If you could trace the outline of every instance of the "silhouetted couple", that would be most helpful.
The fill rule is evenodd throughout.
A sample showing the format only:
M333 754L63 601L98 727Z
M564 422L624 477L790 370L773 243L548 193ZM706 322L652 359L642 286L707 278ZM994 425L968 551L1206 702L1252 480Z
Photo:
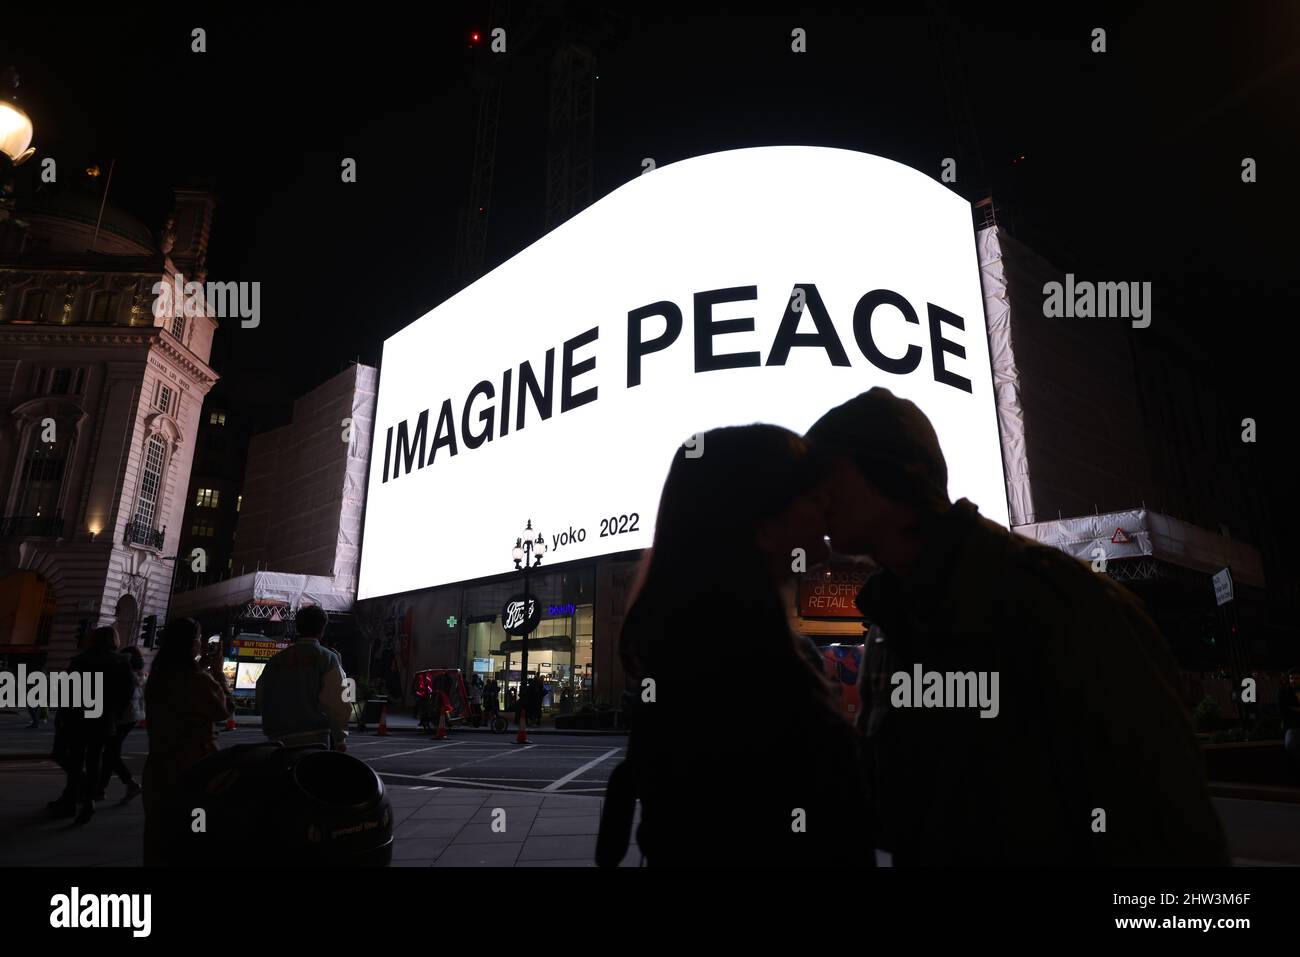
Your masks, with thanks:
M982 519L973 503L948 500L946 464L931 424L917 406L877 387L826 413L804 438L776 426L756 425L708 431L701 456L676 455L663 490L652 549L643 562L619 641L632 699L628 758L611 776L596 855L607 866L624 857L635 800L642 803L636 838L647 864L672 866L874 866L876 847L889 852L896 866L954 865L1227 864L1223 833L1208 798L1199 751L1181 701L1179 673L1157 628L1129 593L1084 563ZM791 577L827 557L826 535L838 554L870 557L879 567L855 599L872 631L862 665L860 734L848 725L791 627L792 603L782 599ZM737 689L719 712L717 689Z

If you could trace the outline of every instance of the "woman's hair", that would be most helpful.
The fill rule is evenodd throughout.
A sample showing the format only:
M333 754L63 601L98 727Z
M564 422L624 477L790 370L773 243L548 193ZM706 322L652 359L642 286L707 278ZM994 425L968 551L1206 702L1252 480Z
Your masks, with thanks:
M810 684L820 696L829 692L822 676L814 674L798 650L780 594L755 537L758 524L779 514L822 480L822 468L801 437L785 429L767 424L716 429L703 434L702 454L694 458L676 454L663 487L652 545L639 570L620 638L620 654L628 674L637 677L687 668L710 681L748 682L765 673L779 680L813 679Z
M154 658L151 674L162 672L188 670L197 667L194 660L193 641L200 633L199 623L191 618L182 618L168 622L162 630L158 653Z
M118 647L118 639L116 629L111 626L101 626L96 628L91 632L86 650L98 652L115 652Z

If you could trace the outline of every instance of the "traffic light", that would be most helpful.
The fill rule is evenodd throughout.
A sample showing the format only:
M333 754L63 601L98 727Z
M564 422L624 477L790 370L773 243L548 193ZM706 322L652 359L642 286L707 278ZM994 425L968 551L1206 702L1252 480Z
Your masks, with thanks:
M154 648L157 622L157 615L149 615L144 618L142 622L142 627L138 643L142 648Z

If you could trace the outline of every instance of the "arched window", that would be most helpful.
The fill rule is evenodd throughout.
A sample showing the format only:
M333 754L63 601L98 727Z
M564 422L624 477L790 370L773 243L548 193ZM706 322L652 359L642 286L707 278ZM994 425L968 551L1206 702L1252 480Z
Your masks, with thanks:
M18 500L17 515L23 518L53 520L57 514L65 469L68 446L68 429L58 429L59 440L48 443L39 441L34 437L23 466L21 491Z
M153 530L160 499L166 450L166 442L162 436L155 434L150 437L146 449L139 495L137 501L135 519L138 526L145 530Z

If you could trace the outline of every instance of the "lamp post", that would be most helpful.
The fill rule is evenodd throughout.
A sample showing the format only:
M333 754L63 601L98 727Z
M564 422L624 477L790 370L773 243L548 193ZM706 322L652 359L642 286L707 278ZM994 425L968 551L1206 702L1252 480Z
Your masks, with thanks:
M528 520L525 531L516 541L512 554L516 569L522 571L523 589L523 620L521 638L521 673L517 703L518 734L516 743L527 744L525 700L524 693L528 667L528 635L531 618L528 587L529 569L539 565L546 550L544 538L539 532L535 540L531 538L533 531L530 520ZM508 660L507 656L507 677L508 673Z
M181 556L178 551L178 554L171 556L158 556L156 560L165 562L170 560L173 564L172 571L164 614L164 625L170 622L170 608L175 589L176 576Z

